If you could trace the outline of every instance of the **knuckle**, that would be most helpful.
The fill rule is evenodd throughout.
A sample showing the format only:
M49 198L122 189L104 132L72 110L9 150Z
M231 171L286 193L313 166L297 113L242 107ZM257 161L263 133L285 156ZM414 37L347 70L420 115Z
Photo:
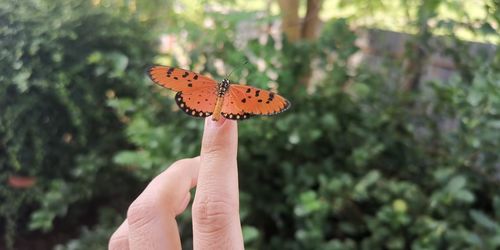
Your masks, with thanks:
M202 153L206 155L210 155L219 154L220 152L224 152L225 148L226 148L224 144L218 143L206 142L202 142Z
M132 203L128 209L127 213L127 217L128 223L130 227L142 227L148 224L152 221L155 220L157 209L156 201L154 199L142 198L144 199L139 198Z
M237 203L232 203L228 201L222 200L216 200L204 199L202 200L195 200L192 210L192 215L194 223L198 224L198 229L202 233L215 233L226 228L230 223L234 221L235 216L238 216L239 211L239 207Z

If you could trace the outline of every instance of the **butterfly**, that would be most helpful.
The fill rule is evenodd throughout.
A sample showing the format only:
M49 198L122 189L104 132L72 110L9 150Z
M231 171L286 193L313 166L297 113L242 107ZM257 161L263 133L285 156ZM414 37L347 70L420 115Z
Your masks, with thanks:
M212 120L217 121L221 116L228 119L237 120L243 120L258 115L273 115L278 114L286 110L290 107L290 102L283 97L273 92L249 86L230 83L229 79L224 79L218 82L208 77L183 69L166 66L155 65L149 68L148 75L154 83L171 90L176 91L175 100L180 109L190 116L199 117L205 117L212 116Z

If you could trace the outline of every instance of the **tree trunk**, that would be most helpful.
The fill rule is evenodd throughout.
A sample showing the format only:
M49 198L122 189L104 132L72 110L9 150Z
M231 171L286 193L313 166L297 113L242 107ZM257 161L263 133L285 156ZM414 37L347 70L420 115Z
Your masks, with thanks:
M308 41L315 40L318 36L318 30L320 22L319 13L321 9L321 6L323 1L321 0L308 0L307 3L307 8L306 15L303 21L301 33L301 37L306 40L310 40Z
M300 1L298 0L278 0L282 16L282 30L289 42L294 43L304 40L309 41L315 41L318 37L318 32L321 21L319 17L319 13L322 5L323 0L307 0L307 6L305 18L300 19L298 12ZM301 62L301 67L302 69L299 78L299 82L307 88L309 86L312 73L310 62L311 57Z
M295 42L300 40L301 34L301 21L298 14L299 0L278 0L279 5L281 10L282 18L282 29L284 33L290 42Z

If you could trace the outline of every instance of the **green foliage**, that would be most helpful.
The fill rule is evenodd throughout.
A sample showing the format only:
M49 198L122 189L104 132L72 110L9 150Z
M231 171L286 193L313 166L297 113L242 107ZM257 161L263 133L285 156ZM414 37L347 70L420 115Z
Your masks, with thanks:
M169 54L157 56L197 71L211 74L216 80L247 60L248 64L232 73L231 79L264 88L275 87L292 102L292 109L278 116L254 119L239 123L239 167L243 232L246 249L495 249L500 247L500 193L498 189L500 88L499 59L473 58L465 53L467 45L451 37L449 52L461 70L447 82L434 81L410 92L396 87L394 74L404 71L400 65L377 73L364 68L348 69L348 60L358 49L353 45L356 38L347 19L337 19L326 22L318 41L291 44L267 33L241 38L237 31L242 20L266 27L273 18L260 18L258 13L237 12L229 14L207 13L202 17L214 22L210 28L186 21L183 25L190 31L178 36L180 43L186 44L187 61ZM13 231L26 236L28 230L40 230L53 233L76 227L55 249L104 249L110 234L118 225L130 202L150 179L175 160L199 154L203 120L190 118L178 110L170 91L145 83L144 65L152 62L152 39L146 28L126 13L109 12L80 1L32 1L25 3L0 3L0 19L10 24L0 32L1 59L0 107L5 108L0 114L0 181L5 184L10 175L37 177L36 185L30 189L0 188L0 212L6 223L7 245L13 246ZM192 248L190 215L189 211L178 218L184 248ZM298 83L309 63L322 75L309 89ZM442 1L427 1L430 5L422 5L422 19L428 19ZM382 1L373 1L374 7L383 8ZM414 42L429 39L422 34ZM30 220L22 219L30 213Z
M498 201L498 180L495 173L499 160L497 152L499 148L496 121L498 114L498 84L500 77L490 63L470 67L474 81L470 83L458 76L449 84L433 83L430 91L404 92L387 84L389 77L363 70L352 76L347 74L347 58L357 50L352 46L355 35L350 32L345 20L336 20L327 24L317 44L284 44L283 50L275 50L275 40L270 38L263 44L258 38L248 41L246 48L235 50L235 38L230 35L224 41L217 34L194 41L200 43L190 53L193 67L199 59L204 61L205 71L217 76L214 61L221 60L233 66L246 57L250 62L246 82L257 85L272 81L269 72L278 72L279 91L292 100L292 109L278 117L262 118L239 123L239 163L242 213L246 246L250 249L465 249L493 249L498 247ZM138 176L153 169L160 170L164 164L179 158L197 155L203 121L189 118L179 112L171 114L172 119L165 123L165 106L147 104L130 106L131 100L120 100L125 104L116 106L121 114L127 109L133 110L127 132L139 150L123 151L114 159L119 163L139 167ZM327 65L332 54L336 55L333 65L322 68L327 77L317 85L317 91L310 95L294 83L300 77L302 64L317 58ZM181 227L190 230L188 215L180 221ZM262 71L253 55L268 63ZM215 20L216 25L230 27L223 18ZM235 78L244 77L242 72L235 72ZM206 46L211 43L221 44L215 47ZM166 100L167 108L173 104ZM183 241L189 242L189 235Z
M81 228L79 237L74 239L70 240L64 244L59 244L54 247L55 250L67 250L90 249L106 249L107 245L106 243L109 239L111 234L116 230L116 226L123 222L123 218L119 215L113 210L108 208L104 208L99 211L98 220L98 225L92 228L85 226Z
M86 210L92 203L121 192L126 193L130 191L125 184L127 173L114 166L110 160L118 148L126 147L128 143L122 129L124 125L105 103L114 96L138 96L137 92L143 82L145 65L153 56L153 39L148 35L146 27L135 20L123 15L118 16L91 6L89 1L0 1L0 17L3 27L0 31L0 56L2 63L0 67L0 170L0 182L4 185L10 176L28 176L36 178L36 185L26 190L2 186L0 196L0 214L8 225L16 223L18 217L31 215L31 220L22 219L23 223L16 229L21 232L29 229L47 232L53 229L53 222L56 217L71 217L61 226L70 228L89 215ZM7 245L12 248L13 227L5 230ZM111 191L107 185L120 188ZM83 201L88 203L74 205Z

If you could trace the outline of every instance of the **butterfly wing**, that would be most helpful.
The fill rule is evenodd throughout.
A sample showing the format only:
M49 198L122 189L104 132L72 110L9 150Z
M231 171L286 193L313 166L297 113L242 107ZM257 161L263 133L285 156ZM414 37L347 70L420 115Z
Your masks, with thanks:
M215 107L216 99L216 88L209 86L197 88L193 90L189 90L185 92L178 92L175 97L175 100L180 109L184 111L188 115L196 117L206 117L211 116L213 112Z
M187 70L165 66L156 65L152 67L148 70L148 74L152 81L161 86L177 92L175 100L180 109L189 115L196 117L206 117L212 114L215 106L217 82L209 78Z
M212 86L215 88L217 84L214 80L209 78L187 70L165 66L156 65L149 68L148 74L152 81L161 86L172 90L178 92L180 91L185 92L191 91L195 89L208 86Z
M222 113L240 115L240 117L247 115L249 117L253 115L275 115L287 110L290 106L290 102L283 97L270 91L260 89L253 87L235 84L232 84L229 89L230 92L228 96L230 100L224 102L232 105L226 109L223 109L227 106L223 106Z
M187 70L165 66L152 66L148 71L149 77L157 84L161 86L172 90L178 92L175 97L176 102L180 108L182 110L189 115L197 117L206 117L212 115L215 108L217 95L217 82L209 78ZM232 84L229 89L224 101L221 111L222 116L229 119L240 120L249 118L255 115L272 115L280 113L284 111L290 107L290 102L281 96L269 91L247 86Z
M236 93L231 91L232 86L234 85L230 85L229 92L225 97L225 99L222 107L221 114L224 117L228 119L238 120L242 120L247 119L253 116L251 113L245 111L244 109L237 105L237 100L241 97Z

